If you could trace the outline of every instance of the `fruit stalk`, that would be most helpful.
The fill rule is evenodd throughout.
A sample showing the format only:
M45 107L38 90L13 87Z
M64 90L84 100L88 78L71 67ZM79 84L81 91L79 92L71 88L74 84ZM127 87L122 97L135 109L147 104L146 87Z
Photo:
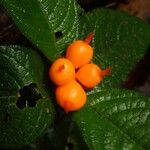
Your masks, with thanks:
M107 69L101 71L100 74L101 77L103 77L109 74L110 74L110 67L105 68Z
M84 41L85 43L90 44L91 40L93 39L94 33L92 32L90 33L89 33Z

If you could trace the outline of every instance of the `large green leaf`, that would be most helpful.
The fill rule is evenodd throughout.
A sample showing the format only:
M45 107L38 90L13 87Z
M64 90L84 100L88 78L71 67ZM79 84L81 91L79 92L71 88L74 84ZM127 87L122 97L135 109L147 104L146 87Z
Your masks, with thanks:
M53 60L56 56L56 47L54 37L51 31L51 26L48 21L47 16L45 12L42 8L41 4L38 0L34 0L30 1L31 0L21 1L20 0L19 4L17 0L12 1L8 0L4 0L3 3L6 8L9 12L16 24L18 26L25 36L27 36L36 46L40 48L43 53L47 56L48 59Z
M85 37L88 33L92 31L94 32L94 36L93 40L92 45L94 48L94 62L99 65L104 69L105 67L110 66L112 74L111 78L107 78L107 85L117 87L126 79L127 75L135 65L135 63L141 59L144 55L148 46L150 43L150 26L147 24L132 16L127 15L127 14L110 10L100 9L102 10L97 10L93 12L82 16L81 21L82 25L81 26L81 33L82 37Z
M54 60L59 53L66 47L66 44L70 43L73 39L77 38L78 34L78 23L77 10L76 1L70 0L27 0L18 2L17 0L9 1L11 0L3 0L3 4L9 12L11 15L16 24L25 36L31 40L45 55L48 59L53 60ZM53 34L55 34L56 38L55 40ZM56 47L57 44L57 49Z
M0 113L0 147L15 147L23 145L30 143L41 134L46 127L52 122L53 118L54 111L50 101L50 99L43 86L44 70L43 62L40 56L35 52L33 50L16 46L4 47L0 47Z
M99 91L89 93L88 98L88 103L85 108L75 114L74 118L81 131L86 143L87 143L91 150L108 149L118 150L123 149L148 149L150 146L150 133L149 135L150 129L150 99L131 92L125 90L115 89L99 89Z
M52 25L52 29L55 33L57 39L56 43L59 49L58 52L59 55L62 51L66 50L63 48L66 48L66 45L70 44L73 40L78 38L79 34L79 21L78 17L79 13L78 5L77 5L75 0L53 0L53 2L50 0L47 0L47 2L51 4L47 6L48 19L49 23Z
M83 137L85 141L91 150L108 149L120 150L121 149L149 149L150 145L150 103L150 99L133 92L124 90L118 89L127 76L129 72L134 66L137 61L143 56L147 48L150 43L150 27L146 24L136 18L120 12L116 12L109 10L105 10L97 10L81 17L81 36L85 37L89 32L94 31L94 38L92 42L92 46L94 47L94 57L93 61L97 64L103 68L111 65L111 71L112 75L105 78L102 84L92 90L88 92L88 103L81 111L74 113L74 120L79 127Z

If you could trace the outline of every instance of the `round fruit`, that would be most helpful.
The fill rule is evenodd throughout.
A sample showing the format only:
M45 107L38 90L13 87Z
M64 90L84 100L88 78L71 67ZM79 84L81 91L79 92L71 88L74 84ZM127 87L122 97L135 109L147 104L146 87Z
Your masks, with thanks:
M84 87L88 88L92 88L94 87L101 82L104 76L106 75L110 72L110 68L109 67L102 71L100 67L95 64L87 64L85 65L78 70L76 74L76 78Z
M66 58L70 60L73 64L76 67L74 68L79 68L84 65L90 62L93 56L93 49L89 44L92 39L93 35L93 33L90 33L85 40L86 41L78 40L69 45L69 47L67 49L66 54Z
M63 58L60 58L55 61L54 62L50 68L49 71L49 75L51 80L57 85L62 85L67 83L73 79L75 78L75 69L72 63L67 59Z
M78 110L83 107L86 102L86 94L84 90L78 82L74 80L73 80L69 82L68 83L61 86L58 86L56 89L56 100L59 105L65 110L65 112L75 111Z

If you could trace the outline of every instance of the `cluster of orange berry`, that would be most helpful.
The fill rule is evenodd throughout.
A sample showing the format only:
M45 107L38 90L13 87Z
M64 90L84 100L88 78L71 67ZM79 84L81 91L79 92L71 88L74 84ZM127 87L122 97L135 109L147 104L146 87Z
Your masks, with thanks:
M100 83L105 75L109 74L110 70L110 68L109 67L104 70L101 70L101 68L95 64L91 63L90 63L92 59L93 55L93 48L89 45L93 37L93 33L90 33L86 38L84 41L80 40L74 41L73 43L69 45L67 49L65 58L58 58L51 66L49 70L49 75L51 80L57 85L55 95L56 93L56 100L59 105L67 112L78 110L83 107L87 100L86 93L84 89L85 88L92 88L96 86L96 85Z

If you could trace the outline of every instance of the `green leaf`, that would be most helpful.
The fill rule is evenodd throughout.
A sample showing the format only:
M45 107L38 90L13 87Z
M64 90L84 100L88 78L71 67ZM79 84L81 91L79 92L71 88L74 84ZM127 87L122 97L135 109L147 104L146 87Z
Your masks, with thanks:
M48 16L48 20L51 25L52 25L52 29L55 33L57 39L56 43L59 49L58 52L59 53L63 52L65 49L63 48L66 48L66 45L70 44L73 40L77 39L79 35L79 20L78 16L79 14L79 9L78 5L77 5L75 0L53 0L53 3L51 0L47 0L48 4L49 2L50 4L47 9Z
M81 18L81 23L82 23L80 31L83 38L90 32L94 31L94 37L92 41L92 45L94 48L94 57L93 62L99 65L103 69L107 67L107 66L111 66L111 70L112 76L105 77L103 82L98 86L91 91L88 92L88 104L80 111L75 113L73 117L78 126L85 141L91 150L108 149L120 150L121 149L149 149L150 145L150 114L150 99L133 92L124 90L118 89L127 76L129 72L134 66L137 61L142 58L147 48L150 43L150 27L145 23L134 17L128 15L124 13L101 9L84 15Z
M49 60L54 60L62 51L66 46L66 44L70 43L73 39L77 38L78 32L78 19L77 14L78 10L76 5L76 1L72 0L52 0L54 1L48 0L32 0L20 1L19 4L17 0L9 1L11 0L4 0L3 4L9 12L11 15L16 24L25 36L31 40L45 55ZM55 40L53 33L54 35L55 33L56 39Z
M44 70L43 62L40 56L35 52L33 50L17 46L12 46L8 47L2 46L0 49L0 108L0 148L11 147L16 147L24 145L30 143L41 134L44 130L53 120L54 112L52 104L51 105L50 99L43 85L43 79L45 75Z
M126 78L129 72L134 67L136 62L140 60L143 56L144 55L147 48L150 43L150 26L147 24L132 16L127 15L127 14L110 10L102 9L101 10L97 10L91 13L86 14L88 15L83 15L81 18L82 25L81 26L81 36L84 37L90 32L94 31L94 37L92 43L93 48L94 46L94 59L93 61L104 69L105 67L110 66L112 75L110 79L110 77L106 78L107 85L112 86L118 87Z
M75 114L74 118L81 131L84 138L91 150L107 149L111 148L116 150L125 149L148 149L150 145L150 133L149 135L150 129L150 99L146 97L140 95L136 93L132 93L128 91L119 89L115 89L103 88L93 92L88 93L88 103L85 108Z
M42 9L42 3L37 0L31 0L33 1L28 0L19 2L19 4L17 0L12 1L8 0L4 0L4 5L9 12L16 24L27 38L29 38L36 46L40 48L47 58L51 60L54 60L56 56L56 47L54 37L51 31L51 26L48 21L47 16L47 15L44 9Z

